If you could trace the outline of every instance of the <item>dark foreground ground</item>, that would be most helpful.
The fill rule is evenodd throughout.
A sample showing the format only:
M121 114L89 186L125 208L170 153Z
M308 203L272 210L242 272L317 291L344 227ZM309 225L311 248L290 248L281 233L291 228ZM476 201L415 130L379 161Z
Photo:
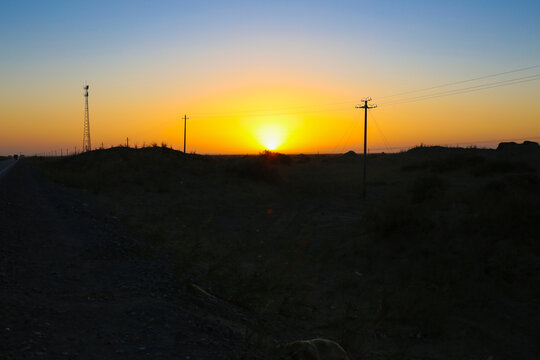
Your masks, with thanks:
M21 161L0 182L0 359L221 359L256 358L255 354L251 354L241 331L233 332L234 324L241 326L247 317L240 309L202 294L191 293L167 276L167 258L146 261L136 254L140 242L115 219L104 215L91 196L62 187L42 178L34 167Z
M25 159L0 180L1 281L2 357L145 358L197 359L271 358L275 343L318 337L337 340L353 359L493 359L540 359L538 335L540 292L540 146L529 143L521 145L512 144L497 150L430 147L419 147L400 154L373 154L368 161L368 198L361 198L362 158L353 153L329 156L289 156L271 153L245 157L189 156L166 147L106 149L69 157Z

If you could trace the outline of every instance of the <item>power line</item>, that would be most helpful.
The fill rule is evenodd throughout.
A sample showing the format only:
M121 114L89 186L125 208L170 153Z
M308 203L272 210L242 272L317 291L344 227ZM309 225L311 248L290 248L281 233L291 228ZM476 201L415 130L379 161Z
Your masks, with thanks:
M471 92L484 90L497 87L506 86L533 81L540 80L540 74L534 74L523 77L499 81L478 85L428 94L421 95L410 98L400 99L388 103L384 103L380 106L390 106L415 101L426 100L439 97L448 96ZM229 113L203 114L193 115L201 118L221 118L233 116L259 117L262 116L277 116L296 115L344 111L350 109L347 107L341 107L337 108L290 112L286 110L274 111L248 112L240 113L242 112ZM351 102L343 102L341 103L334 103L337 104L346 104Z
M320 104L319 110L313 110L312 105L306 105L284 108L277 110L264 110L247 112L209 113L191 114L194 116L201 118L220 118L234 116L256 117L263 116L299 115L304 114L330 112L336 112L349 109L349 107L344 107L325 109L323 108L325 107L350 104L354 101L342 101L344 102L339 102ZM449 83L442 84L425 88L407 91L395 94L379 97L379 99L384 99L397 96L421 92L461 84L475 81L528 70L540 67L540 64L537 65L515 69L488 75L473 78ZM425 94L417 97L431 96L439 94L438 92L434 94ZM308 108L310 109L306 111L296 111L294 110ZM410 99L399 99L394 101L396 102L405 101ZM457 91L463 89L456 89L448 91ZM513 81L518 79L504 80L507 81ZM489 84L477 85L478 86L484 86ZM531 76L537 76L538 74Z
M540 74L536 74L523 77L499 81L478 85L457 89L443 91L437 93L427 94L410 98L402 99L388 103L382 105L387 106L397 104L413 101L435 98L439 97L446 96L487 89L497 87L516 84L521 82L534 81L540 79Z
M393 97L409 94L421 92L436 89L475 81L503 75L513 73L520 72L540 67L540 64L536 65L502 72L483 76L464 80L453 82L443 84L429 87L420 89L407 91L395 94L379 97L379 99L383 99Z
M389 106L424 100L432 99L500 87L514 85L522 83L540 80L540 73L527 76L482 84L478 85L415 96L410 98L399 99L381 106ZM308 105L278 110L269 110L250 112L245 112L210 114L203 114L195 115L204 118L215 118L231 116L272 116L295 115L319 113L332 113L346 111L350 107L329 108L316 110L298 111L287 111L289 110L302 109L310 106ZM382 97L380 98L387 98L426 91L489 78L512 73L520 72L540 67L540 64L531 66L507 71L439 85L421 89L408 91ZM83 140L83 151L91 150L88 108L88 85L85 85L85 126ZM353 101L346 101L319 105L322 107L349 104ZM381 134L387 148L391 149L386 142L386 139L375 118L374 118L376 126ZM342 137L338 146L339 146L345 136L347 141L351 135L349 129ZM186 149L186 116L184 127L184 153ZM157 123L151 130L160 126ZM148 133L148 129L143 132Z
M340 138L340 139L332 149L331 152L333 153L337 151L335 150L340 150L342 151L345 145L344 144L342 148L342 144L344 143L344 140L348 139L350 136L351 131L355 129L358 123L354 120L347 128Z
M381 137L383 141L383 143L387 150L390 150L390 147L388 146L388 142L384 134L379 126L377 121L375 117L373 112L370 111L372 117L374 121L376 127L381 135Z
M356 131L357 128L360 123L356 121L349 127L349 128L340 141L337 146L337 148L341 154L345 152L352 134Z
M452 90L450 90L432 94L428 94L420 96L404 99L399 100L381 105L382 106L389 106L403 104L405 103L432 99L447 96L449 96L478 91L494 88L528 82L540 80L540 74L535 74L524 77L494 82L475 86Z

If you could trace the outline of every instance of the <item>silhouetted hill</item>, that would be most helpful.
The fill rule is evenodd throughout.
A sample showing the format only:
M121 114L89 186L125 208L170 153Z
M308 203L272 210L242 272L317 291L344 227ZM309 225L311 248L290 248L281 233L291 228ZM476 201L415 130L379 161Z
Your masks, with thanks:
M351 150L343 154L331 155L323 155L323 161L328 162L334 162L341 163L354 162L358 159L362 159L360 158L362 157L355 152Z
M462 151L466 149L464 148L456 147L434 146L419 145L408 150L407 151L408 153L427 154L432 154L449 152Z
M487 358L487 350L497 358L536 359L535 331L540 320L537 305L540 283L539 258L540 179L538 175L540 156L487 149L420 146L403 153L369 157L367 199L361 199L362 169L360 162L341 159L362 159L354 153L316 156L304 164L272 153L249 156L193 157L168 149L109 149L66 158L35 160L50 176L62 183L91 190L104 198L112 213L144 235L147 241L165 248L175 262L174 276L187 284L194 284L218 299L242 306L253 314L249 332L257 333L264 345L301 336L338 338L354 358Z
M512 153L521 153L540 152L540 146L537 142L529 141L524 141L523 143L519 144L515 142L501 142L498 146L496 150L498 151Z

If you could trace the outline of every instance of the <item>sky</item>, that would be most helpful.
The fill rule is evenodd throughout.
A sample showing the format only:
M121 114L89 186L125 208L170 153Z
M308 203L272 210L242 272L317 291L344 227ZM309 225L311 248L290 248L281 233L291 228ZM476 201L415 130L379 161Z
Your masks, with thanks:
M108 147L126 143L139 146L165 143L177 149L183 149L183 116L187 113L187 151L208 154L247 154L269 149L287 153L332 153L363 149L364 110L354 108L367 96L379 107L368 111L368 146L370 152L395 151L420 144L496 146L502 140L540 139L540 1L527 1L279 1L1 1L0 7L0 154L40 154L81 151L83 137L84 83L89 85L90 126L92 147Z

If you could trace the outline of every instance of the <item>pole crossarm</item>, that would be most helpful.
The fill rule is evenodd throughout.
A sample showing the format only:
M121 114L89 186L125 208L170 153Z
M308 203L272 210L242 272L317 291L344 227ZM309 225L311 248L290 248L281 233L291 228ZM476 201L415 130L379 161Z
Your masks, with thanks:
M356 105L355 108L365 108L370 109L377 108L377 105L376 104L369 106L367 104L368 101L371 101L371 99L369 99L365 101L364 105Z

